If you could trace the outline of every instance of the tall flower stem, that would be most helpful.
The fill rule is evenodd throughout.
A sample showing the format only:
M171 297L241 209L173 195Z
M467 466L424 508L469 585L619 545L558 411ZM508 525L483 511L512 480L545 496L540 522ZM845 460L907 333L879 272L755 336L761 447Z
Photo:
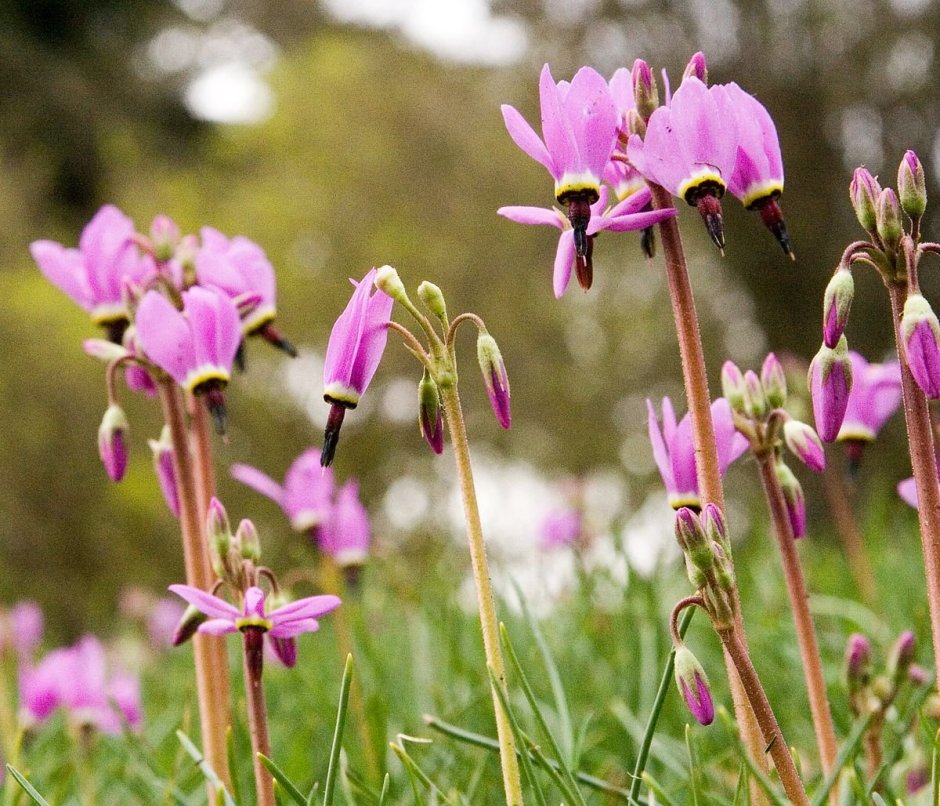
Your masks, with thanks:
M698 320L680 233L676 217L670 217L659 223L666 273L680 352L684 383L692 429L699 489L703 503L713 503L724 509L724 500L713 423L711 417L711 403ZM748 699L730 656L725 652L725 663L736 717L744 743L757 766L766 772L767 766L760 731L748 703ZM654 209L673 208L671 193L655 183L649 183ZM740 603L735 589L736 628L746 649ZM752 791L758 804L766 802L765 795L755 786Z
M827 467L822 479L825 496L839 536L845 551L850 570L862 600L867 606L872 607L876 604L876 593L873 572L852 506L852 491L842 475L842 468Z
M159 398L173 447L173 463L180 509L180 519L186 579L188 584L209 592L214 584L207 542L204 533L204 519L200 518L197 500L194 463L190 448L181 393L173 380L165 378L158 382ZM197 633L193 639L197 691L203 747L207 760L223 782L228 786L230 779L227 764L226 729L229 723L229 679L226 650L222 638Z
M507 694L505 666L501 651L497 616L486 556L486 552L473 478L467 435L457 388L455 382L440 387L443 408L452 442L466 521L473 575L475 580L486 660L503 690ZM508 806L520 806L523 802L520 775L514 740L508 719L495 688L492 692L505 794Z
M216 488L209 420L207 409L195 395L188 393L186 396L188 409L191 420L191 430L190 434L194 461L194 470L196 481L196 498L201 523L206 519L210 500L215 496Z
M926 397L914 380L906 358L900 326L907 289L905 284L889 283L888 288L891 303L896 346L901 365L902 399L912 466L918 499L918 514L924 558L933 647L936 668L940 668L940 486L938 480L935 447Z
M258 806L275 806L274 784L272 776L259 758L259 753L270 759L271 754L267 723L266 705L262 680L264 631L257 627L249 627L243 630L244 640L244 680L249 727Z
M808 604L808 596L782 489L774 467L775 459L772 451L758 457L761 481L770 511L773 529L780 551L806 683L811 714L824 778L828 778L836 762L838 748L825 683L816 635ZM829 798L834 803L837 796L834 790Z

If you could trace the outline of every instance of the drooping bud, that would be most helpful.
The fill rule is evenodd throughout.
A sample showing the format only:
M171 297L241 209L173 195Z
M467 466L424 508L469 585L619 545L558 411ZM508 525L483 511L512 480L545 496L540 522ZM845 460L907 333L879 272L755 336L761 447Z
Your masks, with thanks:
M897 686L906 679L909 668L913 662L916 651L916 637L912 631L908 630L901 633L893 645L889 653L886 665L886 672Z
M440 288L436 285L427 281L423 281L418 287L417 292L419 298L429 312L441 321L447 321L446 303L443 294Z
M165 503L177 520L180 514L179 499L174 464L174 456L173 447L168 426L164 425L159 440L148 439L148 444L153 454L154 469Z
M744 401L745 413L749 418L757 420L763 420L769 411L764 391L760 379L756 373L751 370L747 370L744 375Z
M877 233L888 252L896 252L904 231L900 213L898 198L894 190L890 188L884 188L878 198L877 204L876 221Z
M634 107L626 111L625 118L624 129L628 137L633 134L636 134L643 138L645 137L647 128L645 120L640 115Z
M846 265L840 265L830 280L826 288L824 296L823 321L823 339L826 346L833 348L841 337L847 324L854 296L854 280L851 272Z
M811 394L816 430L820 438L825 442L833 442L838 435L846 410L852 383L852 368L846 339L843 334L833 349L823 344L809 366L808 383Z
M724 558L731 559L731 546L725 517L720 507L713 503L708 503L704 508L700 517L706 536L709 542L718 544L722 550Z
M786 376L783 366L774 353L769 353L762 364L760 379L768 405L772 408L781 408L785 405L787 396L787 387Z
M437 386L425 370L418 388L419 400L419 426L421 433L433 451L437 454L442 454L444 442L442 411L439 391Z
M897 187L900 204L905 213L913 220L919 220L925 211L927 199L925 184L925 177L923 167L915 151L907 150L899 166Z
M920 293L910 293L905 303L900 326L904 348L910 370L917 384L928 398L934 399L940 398L940 323L928 301Z
M721 375L722 395L728 402L732 410L742 416L745 412L745 383L744 376L739 367L733 362L729 360L722 365Z
M197 284L196 256L200 252L201 248L198 238L193 233L182 237L177 247L175 254L176 259L182 267L183 273L183 287L187 289Z
M700 518L689 507L682 507L677 510L675 520L675 532L677 541L685 554L695 568L703 572L709 571L714 563L714 554Z
M231 536L230 522L225 508L218 498L212 497L208 507L206 524L207 536L210 544L218 545L219 541L225 541L219 554L227 552L230 544Z
M648 63L641 59L636 59L631 70L631 79L634 97L635 107L640 116L644 121L648 121L653 112L659 105L658 91L656 82Z
M478 360L494 414L498 422L503 428L508 429L511 423L510 392L508 378L504 362L495 339L484 330L478 334L477 347Z
M808 467L816 472L822 472L825 468L825 454L821 441L813 428L807 424L794 419L788 419L784 424L783 428L784 440L790 451Z
M775 464L775 470L777 478L782 490L789 520L794 538L800 538L806 535L806 518L805 497L801 486L795 475L785 463L778 460Z
M864 167L859 167L854 171L850 186L850 197L853 208L862 227L870 234L875 234L877 226L877 201L881 193L881 188L876 178Z
M172 646L178 646L184 643L192 637L196 632L199 626L207 620L208 616L200 611L195 606L190 604L186 608L181 618L172 635L171 642Z
M691 76L699 79L702 83L707 85L708 81L707 68L705 57L703 53L700 51L694 54L687 65L683 74L683 80Z
M676 683L680 693L693 716L701 724L707 726L713 721L715 713L707 676L701 664L690 650L683 644L676 649L674 664L674 672Z
M845 677L850 696L869 683L871 675L871 645L869 639L860 633L853 633L849 638L846 647L844 666Z
M86 354L92 357L107 363L111 362L129 355L129 351L124 347L109 340L96 338L83 340L83 349Z
M256 563L260 562L261 556L261 549L260 542L257 530L252 521L244 518L239 524L235 536L235 543L239 548L240 554L243 559L251 560Z
M110 479L115 482L121 481L125 474L128 462L128 450L126 440L129 429L129 423L123 409L113 402L107 409L104 415L98 431L98 445L100 458Z
M170 260L174 255L181 238L181 231L174 221L165 215L157 215L151 225L150 235L154 256L157 260L162 262Z
M374 278L374 286L394 300L404 303L409 299L403 283L396 269L388 264L377 269Z

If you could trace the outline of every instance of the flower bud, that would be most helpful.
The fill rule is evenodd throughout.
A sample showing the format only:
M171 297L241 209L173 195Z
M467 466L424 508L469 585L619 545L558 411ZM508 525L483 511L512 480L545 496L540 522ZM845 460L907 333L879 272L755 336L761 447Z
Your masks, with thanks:
M207 537L210 544L218 546L220 555L227 553L231 540L231 532L230 523L225 508L217 497L212 497L209 504L207 514Z
M877 221L876 208L881 189L877 179L873 177L865 167L860 167L855 170L850 186L850 199L859 222L868 233L872 234L876 231Z
M704 84L708 83L707 69L705 55L700 51L694 54L687 65L683 74L683 80L691 76L698 78Z
M419 298L431 314L443 321L447 319L446 304L441 289L436 285L427 281L423 281L418 287L417 292Z
M164 425L159 440L148 439L148 444L153 454L154 469L165 503L177 520L180 514L179 499L174 464L174 453L168 425Z
M903 228L898 200L894 190L890 188L885 188L878 197L876 217L876 223L877 233L888 252L896 252L903 234Z
M403 283L400 278L396 269L389 265L385 265L376 270L374 278L375 287L382 291L394 300L404 303L409 299Z
M907 361L911 372L918 385L927 397L931 399L940 398L940 323L927 300L918 293L910 293L905 303L900 327Z
M104 415L98 431L98 445L100 458L110 479L115 482L121 481L125 474L128 462L128 450L126 442L126 438L129 427L129 423L123 409L113 402L107 409Z
M761 368L760 379L768 405L772 408L781 408L785 405L787 396L787 385L785 372L781 363L774 353L769 353L765 359Z
M186 608L180 620L173 633L171 640L172 646L178 646L184 643L192 637L196 632L199 626L207 620L208 616L203 613L194 606L190 604Z
M700 519L689 507L682 507L676 512L675 523L675 532L678 543L693 565L702 572L706 572L712 567L714 560L714 555L709 541Z
M912 631L908 630L901 633L893 645L889 653L886 665L886 672L896 685L904 681L907 676L909 668L913 662L916 652L916 637Z
M831 442L836 439L845 415L852 383L852 369L848 351L847 340L843 334L833 349L823 344L809 366L808 383L812 401L816 430L820 438L825 442Z
M261 557L261 548L258 534L253 522L247 519L243 519L239 524L236 532L234 541L240 552L242 558L258 563Z
M436 385L427 372L424 373L418 387L419 401L419 426L421 433L433 451L437 454L442 454L444 444L443 423L439 391Z
M728 402L733 412L744 415L745 411L745 385L744 376L738 366L733 362L729 360L722 365L721 375L722 395Z
M172 219L165 215L158 215L153 220L150 231L150 235L154 257L159 261L168 261L173 257L181 237L180 229Z
M680 693L693 716L700 724L708 726L713 721L715 713L707 676L701 664L690 650L683 644L676 649L674 663L674 670L675 680Z
M919 664L911 663L907 671L908 678L913 685L920 686L926 685L930 682L931 676L929 670Z
M783 428L784 440L788 448L798 459L815 472L822 472L825 468L825 455L822 443L814 430L807 424L794 419L788 419L784 424Z
M655 79L649 66L643 59L636 59L631 70L631 79L633 90L635 107L643 122L648 121L653 112L659 105L658 91Z
M806 532L806 520L805 497L800 483L787 465L781 461L776 461L775 466L775 472L783 493L789 520L794 538L802 538Z
M844 667L845 677L850 695L869 683L871 675L871 644L867 637L859 633L855 633L849 636L846 648Z
M506 429L510 428L511 420L509 383L505 366L496 341L484 330L479 333L477 344L477 353L478 359L493 411L499 424Z
M183 288L189 288L197 283L197 275L195 263L196 257L200 250L200 246L198 238L194 235L190 234L182 237L177 247L175 254L176 259L182 267L183 273Z
M904 212L913 220L918 220L925 211L927 199L925 184L925 177L923 167L915 151L907 150L899 166L897 187L900 204Z
M744 402L745 412L748 417L755 420L763 420L769 412L766 397L760 379L754 371L748 370L744 375Z
M105 339L95 338L83 340L83 349L87 355L107 363L114 361L128 355L129 351L121 345Z
M840 265L830 280L826 288L824 296L823 323L823 339L826 346L831 348L835 347L847 324L854 296L854 280L851 271L845 265Z
M715 503L707 503L703 510L700 519L708 541L719 545L726 557L730 557L731 553L726 520L721 509Z

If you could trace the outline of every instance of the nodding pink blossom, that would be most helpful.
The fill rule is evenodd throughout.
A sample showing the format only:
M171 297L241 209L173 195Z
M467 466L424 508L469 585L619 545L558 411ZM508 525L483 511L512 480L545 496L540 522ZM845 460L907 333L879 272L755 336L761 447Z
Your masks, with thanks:
M940 322L927 301L920 293L910 293L905 303L900 327L907 363L916 382L927 397L931 399L940 399Z
M245 335L261 334L268 341L292 355L296 355L296 349L274 329L273 324L276 314L276 287L274 270L263 249L245 236L235 236L231 239L212 227L203 227L200 232L201 245L195 257L196 276L200 285L217 286L234 299L252 296L258 301L243 315L242 328Z
M693 716L701 725L708 726L714 719L715 711L707 676L701 664L690 650L683 644L676 648L674 663L674 676L681 695Z
M126 471L129 458L127 440L129 425L127 418L122 408L113 402L107 409L99 427L98 436L99 455L107 474L112 481L117 482L122 480Z
M662 403L662 426L660 427L652 401L647 400L649 432L654 458L666 489L670 505L677 509L684 506L697 510L701 507L690 416L686 414L678 423L669 397L664 397ZM732 462L741 456L748 448L748 440L736 430L730 405L723 397L711 403L711 413L714 429L719 462L719 471L723 475Z
M539 86L543 139L539 137L518 111L513 106L503 105L501 109L507 130L514 141L524 152L544 166L555 180L555 199L567 208L577 254L584 258L588 247L586 230L592 214L590 207L598 199L605 167L610 159L617 141L622 118L606 80L592 68L582 67L570 82L555 82L546 63L541 73Z
M178 520L180 515L180 507L174 462L174 452L169 427L165 425L163 429L159 440L148 439L148 444L153 454L153 461L154 469L163 498L169 510Z
M257 630L268 635L270 639L292 639L305 632L312 632L319 629L317 618L330 612L340 605L340 599L333 595L318 595L297 600L267 612L265 605L266 596L263 590L257 587L250 587L245 591L241 609L218 597L191 586L174 584L169 589L210 618L198 626L198 632L214 635Z
M324 364L324 400L331 405L325 433L321 464L325 467L332 463L346 409L355 408L377 369L387 342L387 330L394 299L373 286L377 270L373 267L359 283L350 280L355 289L348 304L333 326L328 343Z
M60 706L68 712L70 720L80 725L87 725L109 734L120 734L125 724L137 729L141 722L141 712L139 683L135 677L125 672L115 671L108 675L104 648L96 637L88 635L72 646L52 651L36 666L23 666L20 671L20 697L24 720L28 725L44 721Z
M242 335L238 312L233 301L220 290L195 286L182 293L183 311L178 310L158 291L148 291L139 304L135 319L138 340L147 358L165 371L186 390L205 395L220 432L224 430L224 402L220 393L230 378L232 366Z
M816 430L820 438L825 442L833 442L838 435L847 409L850 391L853 383L852 365L848 352L847 342L843 334L833 349L823 344L811 362L808 374L808 384L812 402Z
M865 445L874 440L878 433L901 403L901 375L900 364L896 359L882 363L870 363L856 351L849 351L853 381L844 418L837 437L838 441L844 442L851 462L856 466L860 460Z
M279 505L295 530L304 532L321 527L328 518L332 506L331 502L334 486L334 477L331 469L320 467L321 455L319 449L311 448L301 454L291 465L286 473L283 486L261 471L246 464L233 464L230 469L232 477L275 502Z
M699 210L711 238L718 248L724 248L720 199L733 176L737 160L738 142L735 121L718 96L712 94L702 81L690 74L673 94L669 105L656 108L649 119L645 135L632 134L628 142L627 155L634 167L649 181L655 182Z
M100 209L82 231L78 248L69 248L50 240L35 241L30 246L31 253L43 274L91 315L94 322L106 328L112 340L118 342L128 319L128 311L122 296L122 284L126 278L140 283L156 269L151 257L141 253L135 240L135 228L132 220L112 204Z
M578 254L575 241L575 232L568 218L558 208L548 208L521 206L510 206L499 208L498 214L518 223L549 225L561 230L556 253L553 276L553 288L556 298L560 298L568 286L573 270L576 270L580 286L586 289L591 286L593 276L592 257L594 238L602 231L625 231L643 229L675 215L675 210L643 210L649 206L651 196L648 188L644 187L607 210L608 188L602 187L595 202L590 206L591 216L585 230L587 246L583 255Z
M583 515L578 509L570 507L552 509L545 515L539 527L539 544L543 551L561 547L575 545L581 537L583 532Z
M328 555L341 567L358 566L364 564L368 556L371 533L371 529L367 512L360 500L357 481L349 480L337 492L336 499L324 523L317 536L317 544L321 551Z

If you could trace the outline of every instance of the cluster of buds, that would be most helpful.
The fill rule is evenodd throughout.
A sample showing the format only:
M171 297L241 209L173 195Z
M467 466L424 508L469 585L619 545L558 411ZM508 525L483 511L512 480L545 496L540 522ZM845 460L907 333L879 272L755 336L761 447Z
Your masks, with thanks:
M678 508L675 518L675 535L684 555L687 573L691 583L697 589L704 608L708 613L716 630L726 630L732 627L735 610L734 596L735 580L730 542L726 522L721 509L714 504L708 503L700 514L687 507Z
M843 672L850 708L855 717L870 714L883 718L903 686L908 683L920 686L930 684L930 675L923 667L915 663L916 641L913 631L903 631L891 647L881 672L875 673L871 644L866 636L856 633L849 637L846 648Z
M825 469L825 454L819 437L812 427L794 418L786 411L787 391L785 372L780 362L771 352L764 361L759 375L750 369L744 373L730 360L724 364L721 375L723 394L731 407L737 431L748 439L752 453L760 460L772 461L781 487L794 537L802 537L806 530L805 501L801 485L782 457L783 445L812 471L819 472Z

